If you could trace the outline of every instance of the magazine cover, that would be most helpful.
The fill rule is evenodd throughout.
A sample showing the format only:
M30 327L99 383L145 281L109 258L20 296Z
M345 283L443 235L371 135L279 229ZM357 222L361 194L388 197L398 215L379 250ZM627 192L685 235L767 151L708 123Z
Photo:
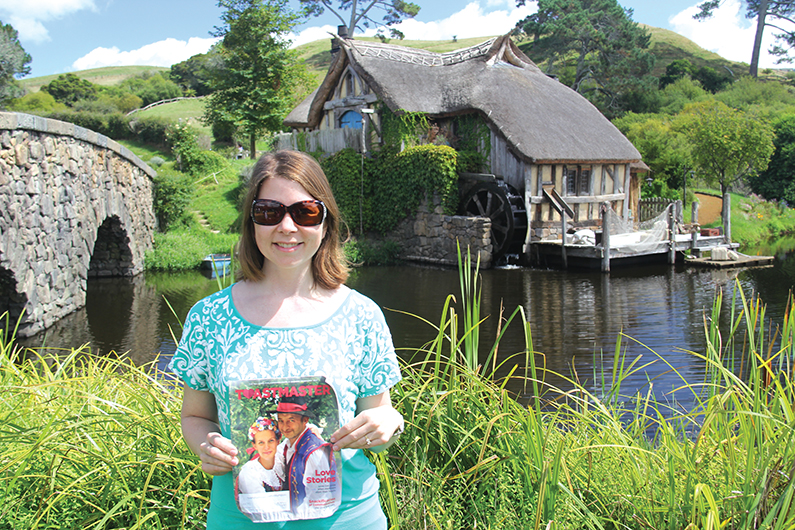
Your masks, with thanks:
M232 442L238 449L240 462L233 470L236 500L240 510L254 522L265 522L326 517L334 513L341 503L341 454L333 451L329 438L339 427L339 407L335 391L322 375L317 377L242 381L229 388Z

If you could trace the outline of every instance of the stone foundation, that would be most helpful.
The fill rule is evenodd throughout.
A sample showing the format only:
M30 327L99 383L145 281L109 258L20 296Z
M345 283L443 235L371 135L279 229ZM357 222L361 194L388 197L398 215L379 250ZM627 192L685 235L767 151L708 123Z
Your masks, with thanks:
M458 245L464 255L468 247L473 261L480 259L480 266L485 269L491 267L492 249L490 234L491 224L489 218L454 216L445 215L443 209L437 199L431 207L426 199L421 204L415 217L404 220L385 239L395 242L403 249L402 257L409 261L455 267L458 263Z

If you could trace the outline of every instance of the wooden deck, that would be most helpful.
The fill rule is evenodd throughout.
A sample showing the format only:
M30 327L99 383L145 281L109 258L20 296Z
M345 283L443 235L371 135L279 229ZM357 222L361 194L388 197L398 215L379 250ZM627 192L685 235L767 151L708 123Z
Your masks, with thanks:
M570 269L600 269L607 272L613 267L622 267L653 263L672 263L679 261L698 266L735 267L762 265L771 262L773 257L757 256L741 256L742 259L734 261L721 261L713 260L709 257L699 257L705 253L709 253L716 248L725 248L734 250L739 247L739 243L726 243L724 236L697 236L694 242L690 234L678 234L673 241L667 240L647 246L644 250L629 250L618 247L609 247L609 257L605 259L603 246L599 245L566 244L564 249L560 240L542 241L532 242L527 250L527 257L531 265L545 267ZM698 257L684 259L687 250Z
M701 257L699 258L689 257L684 260L687 265L711 268L755 267L771 266L775 256L750 256L739 254L737 260L714 260L710 257Z

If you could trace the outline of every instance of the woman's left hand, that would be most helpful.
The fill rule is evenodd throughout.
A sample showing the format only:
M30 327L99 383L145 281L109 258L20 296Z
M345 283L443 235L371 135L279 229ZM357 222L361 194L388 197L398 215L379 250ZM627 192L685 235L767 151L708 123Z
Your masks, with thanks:
M358 399L357 404L358 413L354 419L333 433L330 438L335 451L345 448L362 449L373 449L377 446L380 451L386 447L380 447L395 439L395 434L403 425L403 416L392 407L389 392Z

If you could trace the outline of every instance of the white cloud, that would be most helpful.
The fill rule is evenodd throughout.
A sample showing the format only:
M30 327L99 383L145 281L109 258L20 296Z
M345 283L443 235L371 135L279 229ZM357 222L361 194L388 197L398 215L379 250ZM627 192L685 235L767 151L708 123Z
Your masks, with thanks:
M739 0L727 0L717 9L712 17L703 21L694 20L692 16L699 11L695 6L689 8L672 17L669 21L673 30L693 41L701 47L714 52L729 60L750 63L756 28L756 19L750 20L745 18L745 8ZM762 68L787 66L775 64L775 57L770 56L767 51L775 41L773 35L776 31L771 28L766 28L762 43L762 52L759 64ZM787 29L781 22L776 23Z
M121 51L117 47L109 48L99 47L73 62L72 67L77 70L82 70L110 66L142 65L167 67L185 60L194 55L207 52L213 44L220 39L214 38L203 38L193 37L186 41L170 38L147 45L135 50Z
M94 11L96 7L93 0L0 0L0 19L8 20L14 28L18 31L20 40L39 44L50 40L48 32L43 23L81 10L88 9Z

